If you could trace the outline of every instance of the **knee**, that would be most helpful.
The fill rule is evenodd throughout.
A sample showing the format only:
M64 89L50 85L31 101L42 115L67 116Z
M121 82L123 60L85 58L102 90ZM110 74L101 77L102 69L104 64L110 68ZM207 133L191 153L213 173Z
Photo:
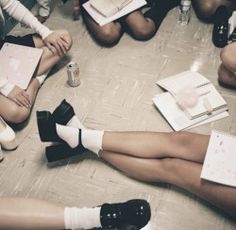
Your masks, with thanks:
M234 72L236 71L236 62L235 58L236 50L236 45L232 44L230 45L228 45L221 50L220 56L223 66L224 66L231 71Z
M144 41L146 41L150 39L154 36L155 32L155 31L150 29L149 27L141 25L137 25L135 29L132 30L133 37L137 40Z
M12 105L8 107L9 113L8 117L5 119L12 123L17 124L24 122L29 116L30 114L30 109L29 109L22 107L21 107L17 105Z
M171 143L172 143L178 148L182 148L182 147L184 148L189 144L191 140L190 135L192 135L188 132L184 131L177 131L179 132L174 132L170 133L171 137Z
M204 21L208 21L212 19L212 17L214 14L217 6L216 5L213 1L201 1L201 2L193 4L197 15L199 19L200 19Z
M106 27L96 35L95 35L98 41L99 42L103 45L109 47L116 45L119 41L121 36L121 30L116 28L110 27Z

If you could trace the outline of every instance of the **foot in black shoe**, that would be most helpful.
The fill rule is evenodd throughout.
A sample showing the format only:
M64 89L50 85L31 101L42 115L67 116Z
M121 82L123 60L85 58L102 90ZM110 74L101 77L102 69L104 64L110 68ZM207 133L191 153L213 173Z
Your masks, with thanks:
M150 219L151 215L151 212L149 203L145 200L142 200L137 199L133 200L130 200L124 203L110 204L103 204L101 207L100 219L103 228L114 229L112 228L117 228L121 227L125 225L130 225L135 226L139 229L140 229L146 225Z
M75 114L73 107L64 99L60 104L54 111L52 115L56 123L60 124L65 125L70 121Z
M229 13L226 7L225 6L221 6L217 8L217 9L214 16L214 25L213 29L212 40L215 46L220 48L224 47L227 43L228 39L228 25Z

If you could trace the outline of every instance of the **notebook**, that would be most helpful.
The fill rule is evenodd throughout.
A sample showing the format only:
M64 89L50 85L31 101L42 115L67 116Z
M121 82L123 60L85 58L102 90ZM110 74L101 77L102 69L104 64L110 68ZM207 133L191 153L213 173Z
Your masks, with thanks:
M109 17L113 15L118 12L131 2L133 0L90 0L90 5L101 14L106 17Z
M43 50L41 49L35 48L9 43L5 43L0 51L0 76L6 76L9 82L20 87L20 88L25 89L27 88L30 81L33 76L34 73L40 60Z
M157 81L157 84L169 92L174 98L185 90L192 89L196 95L198 100L195 106L188 108L183 109L187 116L191 119L193 119L218 110L223 108L227 109L227 104L224 99L209 80L197 72L186 71L179 74ZM191 95L191 93L187 93L186 95Z
M197 72L185 71L185 72L157 81L158 85L168 91L155 95L153 99L154 104L170 125L175 131L185 130L202 124L220 119L229 116L227 104L224 99L209 80ZM197 99L196 103L193 107L187 108L181 108L177 102L176 96L182 89L187 87L190 87L198 92L200 96ZM189 100L188 96L186 100ZM207 100L208 104L205 104Z
M236 151L235 153L236 145L236 136L228 133L216 130L213 130L211 134L209 143L208 147L200 177L207 180L226 185L236 187L236 168L235 164L236 160Z
M95 21L101 26L102 26L117 19L122 17L122 16L126 15L131 12L147 4L146 0L133 0L131 2L116 13L113 15L109 17L106 17L101 14L91 6L90 1L88 1L82 5L84 8Z

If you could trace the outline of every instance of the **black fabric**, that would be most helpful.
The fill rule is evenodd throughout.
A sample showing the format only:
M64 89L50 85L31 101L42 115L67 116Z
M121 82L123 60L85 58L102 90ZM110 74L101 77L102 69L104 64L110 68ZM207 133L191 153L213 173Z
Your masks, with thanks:
M154 1L149 0L149 4L151 8L144 14L144 16L149 18L152 19L155 24L157 29L158 29L164 19L169 11L180 4L180 0L158 0Z
M16 36L18 37L10 35L5 37L4 39L0 39L0 50L2 47L5 42L21 45L31 47L35 47L35 45L33 39L33 34L27 34L29 35L21 36Z

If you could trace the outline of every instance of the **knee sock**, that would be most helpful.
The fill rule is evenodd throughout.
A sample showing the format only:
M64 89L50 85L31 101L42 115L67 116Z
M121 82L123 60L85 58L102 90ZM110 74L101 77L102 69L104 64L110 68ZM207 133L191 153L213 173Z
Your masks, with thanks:
M56 124L56 129L58 136L68 144L72 148L74 148L81 144L86 148L98 155L99 151L102 150L102 143L104 131L96 130L85 129L81 129L81 137L82 143L79 143L79 129L62 125Z
M100 228L101 226L100 215L101 207L90 208L86 208L66 207L64 211L64 219L65 229L72 229L70 230L79 229L87 229Z
M157 30L160 26L163 20L166 16L169 11L180 4L180 0L155 0L157 1L153 1L153 3L150 3L151 7L147 12L145 12L144 16L151 19L155 24Z

